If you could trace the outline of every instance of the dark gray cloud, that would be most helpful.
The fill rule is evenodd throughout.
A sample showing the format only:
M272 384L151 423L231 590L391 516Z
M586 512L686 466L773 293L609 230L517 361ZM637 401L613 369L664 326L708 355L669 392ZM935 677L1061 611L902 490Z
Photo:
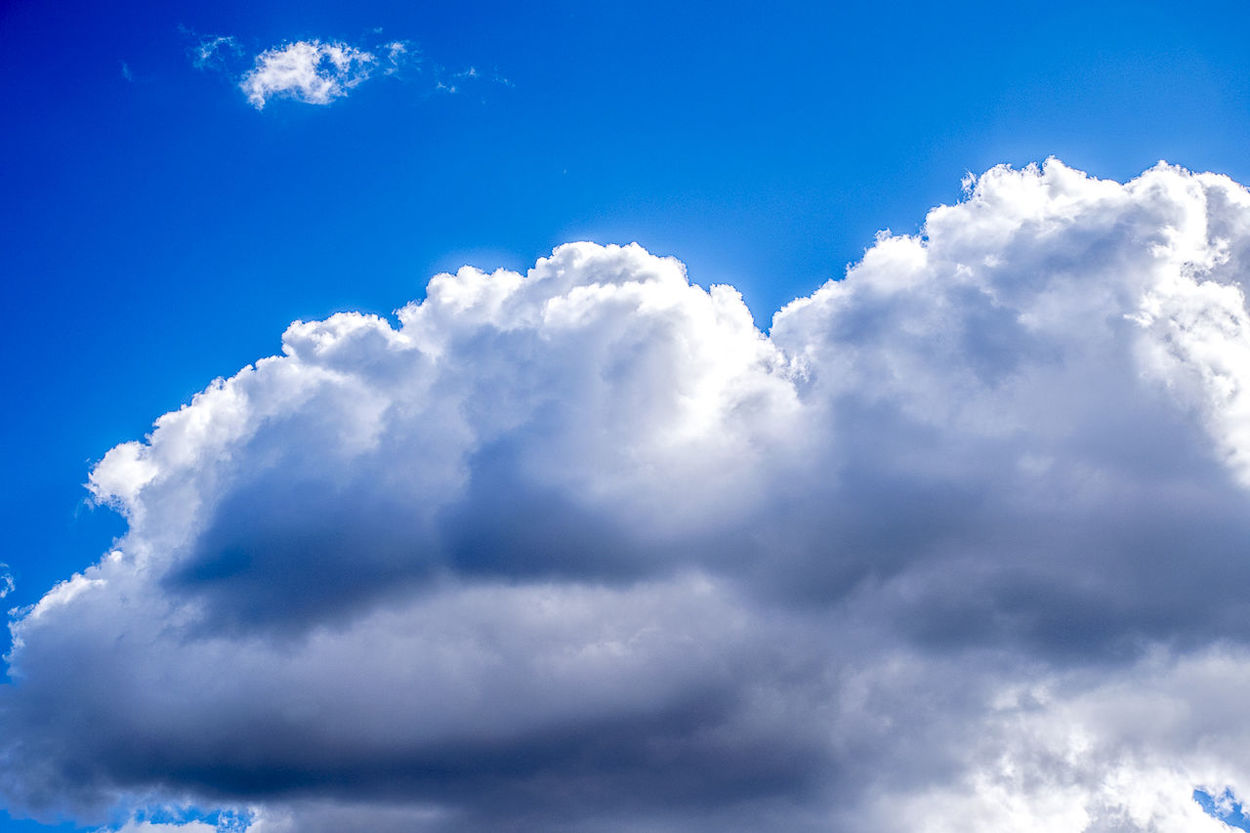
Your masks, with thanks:
M466 269L432 279L425 300L400 310L399 323L352 313L290 327L282 356L263 359L158 420L149 438L112 449L91 475L91 489L130 521L116 551L15 619L10 685L0 687L0 794L14 811L101 819L156 803L219 807L250 815L253 833L330 830L961 830L1219 831L1190 798L1195 787L1250 788L1240 710L1248 684L1250 491L1250 319L1242 290L1250 268L1250 195L1228 179L1161 166L1124 185L1094 180L1052 161L1042 169L988 171L963 203L932 210L920 236L882 236L847 276L784 308L763 335L732 288L690 285L681 264L634 247L563 246L524 275Z

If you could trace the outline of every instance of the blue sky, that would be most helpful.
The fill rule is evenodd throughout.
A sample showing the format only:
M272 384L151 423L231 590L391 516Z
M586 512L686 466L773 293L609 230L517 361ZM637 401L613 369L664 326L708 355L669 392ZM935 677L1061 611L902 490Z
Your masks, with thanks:
M464 264L521 271L565 242L640 243L649 253L680 257L696 285L733 284L762 329L783 304L812 292L863 256L879 229L917 233L930 207L960 200L963 175L1054 158L1097 177L1128 181L1161 160L1250 182L1250 54L1245 47L1250 10L1242 3L988 3L812 4L380 3L47 4L17 0L0 7L1 154L0 251L7 323L0 336L9 406L0 411L5 543L0 555L16 582L4 605L31 606L58 582L98 561L127 526L117 514L90 504L82 484L110 447L145 436L157 415L176 409L213 380L278 351L288 323L350 310L387 314L422 295L429 276ZM391 76L376 75L325 106L276 97L257 110L239 88L240 76L264 50L316 39L374 49L396 39L421 56ZM231 37L237 50L225 65L196 66L195 48L218 35ZM43 829L4 819L0 830Z

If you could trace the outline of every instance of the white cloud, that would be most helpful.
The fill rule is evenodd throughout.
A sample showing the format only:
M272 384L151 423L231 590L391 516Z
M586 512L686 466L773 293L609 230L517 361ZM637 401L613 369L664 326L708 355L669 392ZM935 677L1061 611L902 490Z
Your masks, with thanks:
M8 565L0 562L0 599L2 599L15 589L15 583L13 578L8 569Z
M379 61L374 54L343 43L314 40L293 42L280 47L267 50L256 56L254 68L243 76L240 85L251 103L258 109L263 109L267 100L276 97L289 98L306 103L325 105L342 96L367 79Z
M1241 717L1250 676L1246 546L1250 539L1247 281L1250 271L1250 195L1231 180L1160 165L1127 184L1098 181L1051 161L1043 168L995 169L968 181L965 201L931 211L920 236L882 235L850 273L783 309L763 335L732 288L692 286L681 263L629 246L564 245L525 274L466 269L432 278L425 297L388 320L354 313L290 325L281 356L262 359L159 420L149 438L112 449L90 475L93 493L125 514L130 528L113 555L57 588L14 624L13 685L0 688L0 796L16 810L95 817L155 800L249 809L254 831L634 830L1188 831L1223 829L1191 799L1194 788L1250 793L1250 740Z
M191 59L194 66L198 69L224 69L227 59L241 54L242 50L236 39L232 36L210 36L199 37L197 42L191 49ZM184 29L185 34L194 36L194 33Z
M382 45L386 52L388 64L390 65L384 68L384 73L390 75L396 73L409 56L410 52L410 44L405 41L393 41Z
M218 826L200 821L194 821L178 823L167 823L132 820L118 828L102 829L96 833L219 833Z
M313 39L292 41L262 51L252 59L250 66L240 65L244 53L240 42L232 36L200 36L184 28L184 33L195 41L189 52L192 64L197 68L217 71L229 76L256 109L261 110L274 98L283 98L314 105L326 105L346 96L359 85L376 76L411 81L421 78L429 91L455 91L456 85L483 82L511 86L511 82L496 72L488 74L474 67L462 72L452 73L438 63L428 59L414 41L376 38L361 44Z

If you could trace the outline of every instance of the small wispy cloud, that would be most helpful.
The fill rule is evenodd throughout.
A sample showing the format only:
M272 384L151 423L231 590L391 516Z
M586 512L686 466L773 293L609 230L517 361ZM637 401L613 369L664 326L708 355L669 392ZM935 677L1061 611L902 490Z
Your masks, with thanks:
M210 36L199 38L198 42L191 49L192 64L198 69L212 69L225 70L230 59L242 55L242 50L236 39L232 36Z
M133 82L134 78L133 74L127 62L123 61L120 64L120 71L123 78L129 82Z
M240 86L254 107L262 109L270 98L281 97L312 104L325 105L367 80L380 61L375 54L341 42L327 43L314 40L294 42L262 52L256 57L254 68L243 76Z
M439 72L435 85L435 90L442 93L455 94L461 91L462 85L467 83L482 82L496 84L507 87L515 86L511 80L493 71L489 72L482 70L471 64L467 69L453 73Z
M405 60L409 55L409 44L405 41L393 41L385 45L387 52L387 58L390 64L384 71L388 74L392 74L396 72L401 62Z
M495 72L486 72L473 65L462 71L451 71L427 58L416 44L409 40L376 37L354 44L339 40L304 39L285 42L256 53L249 65L239 41L234 36L203 36L183 27L182 31L195 40L189 51L190 62L198 69L214 70L230 76L252 106L261 111L274 98L324 106L346 96L355 88L374 77L421 78L428 85L427 92L456 93L466 84L480 82L512 86L512 82ZM373 35L381 36L381 27L373 29Z
M0 562L0 599L4 598L15 589L15 583L11 574L8 570L8 565Z

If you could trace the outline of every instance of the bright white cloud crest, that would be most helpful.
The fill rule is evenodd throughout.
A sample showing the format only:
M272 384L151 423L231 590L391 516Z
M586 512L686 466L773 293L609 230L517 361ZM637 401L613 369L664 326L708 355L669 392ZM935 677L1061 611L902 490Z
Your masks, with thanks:
M629 246L564 245L527 272L441 274L392 322L352 312L289 327L280 356L263 359L158 420L149 438L112 449L91 474L90 489L130 521L114 554L57 588L13 623L12 684L0 696L0 793L18 810L98 819L157 800L247 810L254 831L521 830L1150 831L1160 833L1227 830L1192 801L1192 790L1250 792L1250 741L1242 714L1249 687L1250 325L1243 291L1250 271L1250 195L1229 179L1159 165L1126 185L1092 179L1053 161L1041 168L989 170L960 204L932 210L919 236L882 235L847 276L786 307L763 335L732 288L690 285L681 263ZM327 102L374 58L298 43L257 62L257 105L280 91Z

